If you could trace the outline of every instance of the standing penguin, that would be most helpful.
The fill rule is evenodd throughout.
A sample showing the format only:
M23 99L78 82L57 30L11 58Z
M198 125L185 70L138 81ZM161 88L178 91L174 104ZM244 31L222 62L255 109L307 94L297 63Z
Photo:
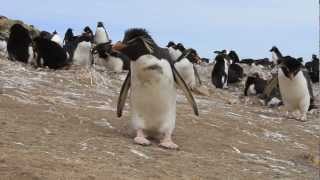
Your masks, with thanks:
M280 63L277 61L283 57L282 54L276 46L273 46L270 50L270 51L272 54L272 58L274 65L276 65Z
M201 81L199 75L196 68L194 64L200 64L201 60L197 53L194 49L185 49L183 45L179 42L176 46L171 40L167 45L171 59L173 59L175 67L189 88L193 90L198 85L201 85ZM197 83L198 80L198 84Z
M73 54L73 64L76 65L88 67L92 64L92 58L91 49L92 45L90 41L91 41L90 37L85 35L81 35L83 36L78 37L76 41L77 41L77 44L75 50Z
M280 62L278 72L278 77L280 90L283 102L286 107L288 111L293 111L300 110L300 115L299 119L305 121L307 118L306 114L310 106L311 96L310 91L308 88L308 82L301 69L304 66L298 60L289 56L281 58L279 62Z
M52 39L51 37L51 41L52 41L58 44L62 47L63 47L63 41L57 32L58 31L54 31L53 34Z
M228 57L231 61L231 63L228 70L228 83L233 83L240 82L244 75L243 70L243 68L238 64L240 61L240 60L237 54L234 50L231 50L228 55Z
M226 51L219 52L217 51L215 52L218 53L218 54L215 59L215 64L213 68L211 78L213 85L215 85L216 88L221 88L219 89L226 88L227 88L228 76L228 71L229 63L227 59L226 58Z
M102 22L98 22L95 35L94 38L94 43L97 44L106 43L110 42L110 40L104 26Z
M7 48L8 54L10 59L14 61L18 61L26 63L30 63L33 61L33 57L34 55L32 45L31 47L32 42L31 38L29 34L29 31L20 24L14 24L10 29L10 33L9 38L7 44Z
M172 140L172 134L175 127L176 111L176 83L180 86L191 104L196 115L198 115L198 111L196 103L186 84L175 68L169 54L168 49L159 47L153 40L146 30L135 28L126 31L123 41L118 43L113 46L113 49L117 50L128 56L131 61L130 70L122 87L118 102L117 113L120 118L129 89L131 87L130 95L131 107L131 119L133 127L136 132L135 143L143 145L149 145L150 141L146 138L151 135L149 132L155 132L164 135L160 142L160 146L167 148L174 149L179 148Z

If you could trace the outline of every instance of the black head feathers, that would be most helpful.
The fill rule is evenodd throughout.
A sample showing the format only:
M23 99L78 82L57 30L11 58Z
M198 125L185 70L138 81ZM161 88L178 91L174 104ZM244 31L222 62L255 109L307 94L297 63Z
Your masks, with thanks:
M98 22L97 25L97 27L104 27L103 22Z

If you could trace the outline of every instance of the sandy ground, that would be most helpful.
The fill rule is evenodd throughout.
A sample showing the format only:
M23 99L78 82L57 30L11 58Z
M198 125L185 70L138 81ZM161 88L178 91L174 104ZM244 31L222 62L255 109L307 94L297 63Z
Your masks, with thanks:
M282 109L271 109L261 105L255 97L251 97L247 100L240 95L242 91L241 85L223 91L214 89L209 82L210 71L212 67L202 67L201 72L205 85L210 91L210 96L195 96L200 110L200 117L195 117L190 106L180 91L177 100L177 122L174 137L175 142L180 145L180 150L167 150L159 147L154 140L152 146L144 147L133 144L129 131L129 105L125 107L124 117L117 119L115 111L118 94L126 73L119 74L75 69L67 71L36 70L19 64L0 59L0 180L10 179L15 180L65 180L145 179L171 179L196 180L205 179L212 180L219 179L262 180L266 179L299 180L319 180L320 130L319 110L309 114L307 123L286 118Z

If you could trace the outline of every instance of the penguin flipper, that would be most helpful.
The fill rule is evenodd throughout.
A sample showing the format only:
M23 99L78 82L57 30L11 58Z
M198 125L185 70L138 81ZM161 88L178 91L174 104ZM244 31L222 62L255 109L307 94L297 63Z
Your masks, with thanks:
M172 64L172 70L175 82L180 86L184 93L187 99L191 105L196 116L199 116L199 113L197 105L193 96L190 91L190 90L181 76Z
M125 104L126 99L128 95L128 92L130 88L131 84L131 74L129 70L129 73L128 73L126 78L121 88L120 94L118 98L117 109L117 117L121 117L122 116L122 112Z
M194 64L193 65L194 73L197 80L198 80L198 84L201 85L202 84L199 73L198 72Z

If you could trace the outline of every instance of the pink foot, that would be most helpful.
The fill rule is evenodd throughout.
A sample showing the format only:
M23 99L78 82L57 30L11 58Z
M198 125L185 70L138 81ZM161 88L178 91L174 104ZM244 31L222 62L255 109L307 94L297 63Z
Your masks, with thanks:
M179 146L171 141L164 141L159 144L159 145L164 148L169 149L178 149L179 147Z
M147 146L151 144L150 141L143 137L135 137L134 140L135 143L140 145Z

